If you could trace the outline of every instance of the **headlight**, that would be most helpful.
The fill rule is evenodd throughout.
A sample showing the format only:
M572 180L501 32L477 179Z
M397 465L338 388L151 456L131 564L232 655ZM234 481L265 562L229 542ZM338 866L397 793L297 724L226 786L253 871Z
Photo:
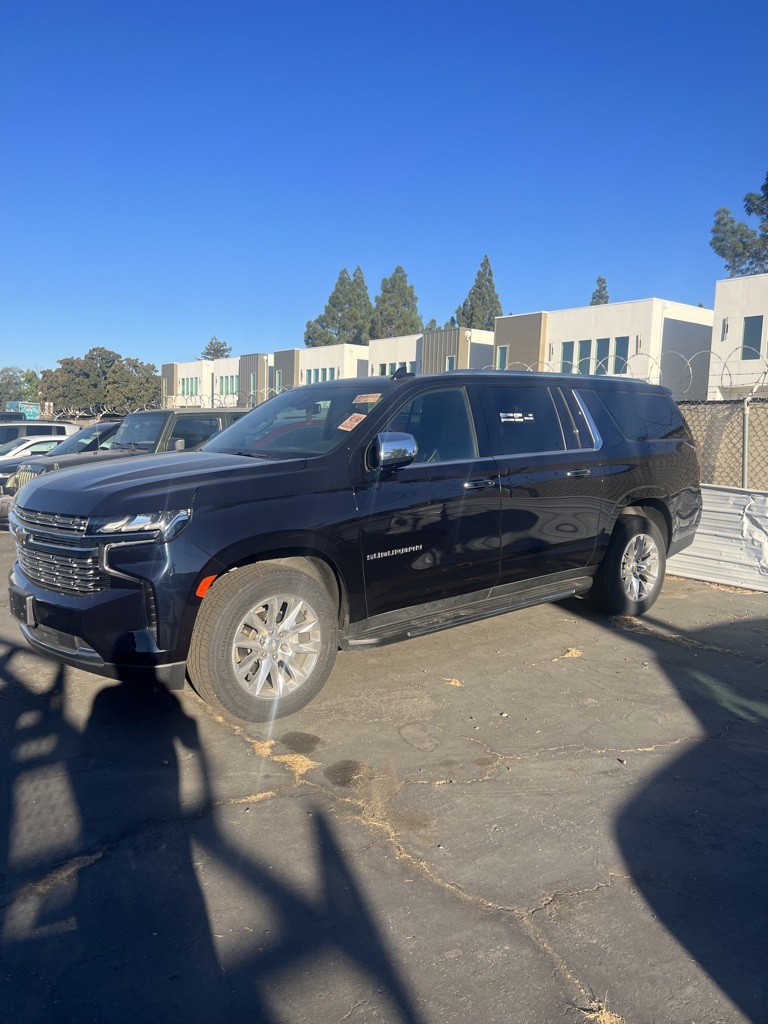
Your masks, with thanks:
M139 536L146 535L147 540L157 538L168 541L176 537L187 524L191 516L191 510L167 510L169 511L138 514L116 517L89 517L87 532L91 534L114 534Z

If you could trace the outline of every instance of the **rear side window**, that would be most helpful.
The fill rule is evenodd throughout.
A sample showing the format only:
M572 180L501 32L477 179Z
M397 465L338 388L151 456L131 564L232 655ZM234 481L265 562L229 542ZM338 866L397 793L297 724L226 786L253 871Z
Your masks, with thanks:
M678 438L687 439L689 435L682 416L671 398L663 394L639 391L615 391L606 389L597 393L600 400L610 413L627 439L634 440L672 439Z
M42 424L40 425L28 425L25 430L26 436L45 435L53 434L56 435L62 435L66 432L63 426L50 424Z
M483 402L491 438L493 455L519 455L567 450L563 426L549 388L543 387L516 385L488 385L483 392ZM569 423L566 427L571 439L568 447L577 447L573 434L573 427Z

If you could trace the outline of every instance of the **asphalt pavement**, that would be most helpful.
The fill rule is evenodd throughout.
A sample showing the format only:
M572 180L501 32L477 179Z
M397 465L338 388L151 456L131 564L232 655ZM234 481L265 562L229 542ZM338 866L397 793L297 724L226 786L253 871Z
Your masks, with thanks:
M125 686L54 664L27 649L3 598L0 602L0 827L4 857L1 882L0 1007L8 1022L169 1022L503 1024L595 1021L600 1024L706 1024L768 1021L768 667L768 595L670 578L658 603L643 620L596 616L579 600L529 609L378 650L341 654L326 688L305 710L270 727L238 727L219 718L193 694ZM0 532L0 570L4 579L13 559L10 537Z

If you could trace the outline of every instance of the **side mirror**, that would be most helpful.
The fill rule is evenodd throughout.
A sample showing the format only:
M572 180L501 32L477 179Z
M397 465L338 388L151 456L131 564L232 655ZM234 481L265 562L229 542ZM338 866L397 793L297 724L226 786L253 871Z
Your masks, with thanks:
M371 459L374 469L380 469L387 468L392 469L407 465L412 462L418 453L418 445L415 439L411 434L399 432L381 432L377 436L373 444L371 452Z
M185 449L185 440L180 438L176 438L169 441L167 448L168 451L181 451Z

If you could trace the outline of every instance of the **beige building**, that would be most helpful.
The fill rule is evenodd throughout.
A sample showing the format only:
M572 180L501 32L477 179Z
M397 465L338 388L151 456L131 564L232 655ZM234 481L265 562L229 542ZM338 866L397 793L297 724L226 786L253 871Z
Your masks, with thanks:
M744 397L752 393L764 396L768 391L768 273L722 280L716 283L714 317L708 398L723 399Z
M570 373L630 375L670 387L678 398L705 398L709 373L709 359L714 311L685 304L652 298L650 299L500 317L496 319L493 364L498 369L535 369Z

